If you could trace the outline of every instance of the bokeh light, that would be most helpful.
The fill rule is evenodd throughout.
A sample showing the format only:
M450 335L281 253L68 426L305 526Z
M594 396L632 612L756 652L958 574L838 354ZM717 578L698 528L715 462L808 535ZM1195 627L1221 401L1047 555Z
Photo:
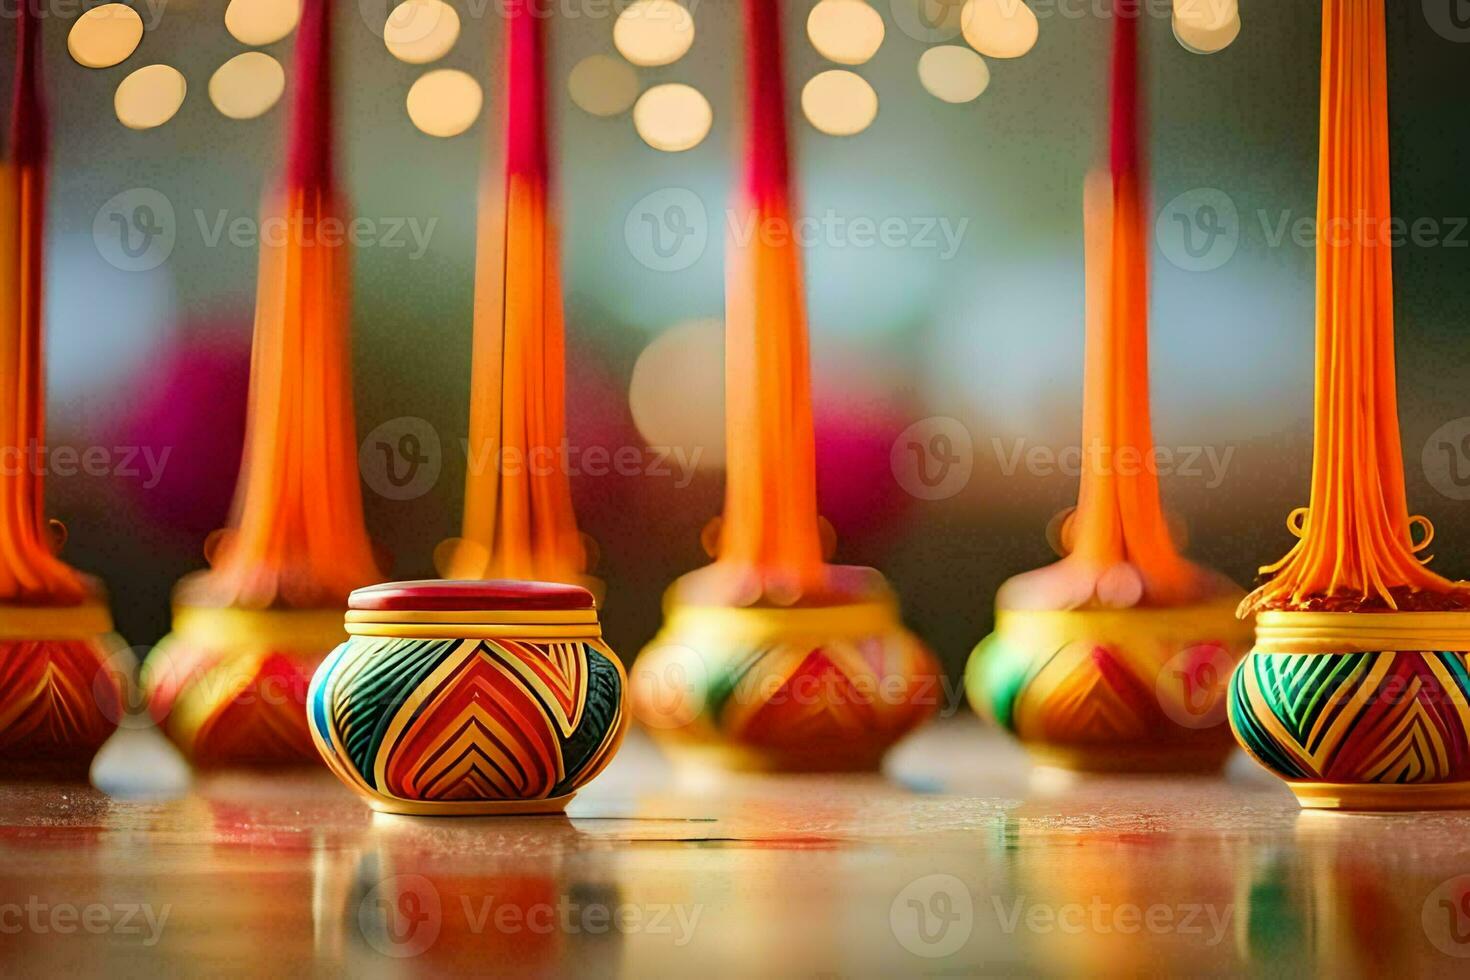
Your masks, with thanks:
M885 27L882 15L864 0L821 0L810 12L807 22L807 32L812 44L821 55L829 60L845 65L861 65L870 60L882 45L885 35Z
M930 48L921 55L918 65L918 74L922 85L928 92L943 101L956 104L969 102L979 97L987 89L990 79L989 69L981 56L969 48L956 45L943 45Z
M105 68L117 65L132 55L141 41L144 29L140 15L130 7L120 3L107 3L88 10L78 17L68 35L68 51L78 64L90 68Z
M871 125L878 113L878 99L875 91L863 78L850 71L835 69L820 73L809 81L803 89L801 99L802 109L808 120L816 129L829 135L846 136L860 133Z
M411 64L427 64L444 57L453 47L460 35L461 24L458 12L443 0L405 0L390 13L383 30L383 38L388 51L398 60Z
M262 52L245 52L224 63L213 75L209 84L209 95L212 103L224 116L240 121L255 118L270 110L279 100L285 88L285 76L283 68L275 58Z
M663 332L646 347L635 363L629 388L629 403L634 423L647 446L684 450L688 459L698 459L697 469L722 469L725 455L724 388L724 330L720 321L698 320L679 324Z
M156 64L141 68L127 76L118 86L114 99L114 106L117 117L128 128L141 130L155 128L168 122L178 111L186 97L187 85L185 78L178 70L168 65Z
M261 46L271 44L284 38L294 30L299 20L301 11L301 0L231 0L225 12L225 26L229 33L241 43L253 46Z
M179 325L178 333L152 348L146 368L146 383L135 383L128 398L116 405L107 432L113 445L135 446L168 463L156 475L156 485L132 480L119 481L119 491L130 497L134 506L160 526L189 537L193 549L200 539L223 526L227 519L243 445L251 354L248 309L242 323L238 314L222 320L193 320ZM207 411L179 411L181 405L209 406Z
M970 45L985 56L997 58L1015 58L1029 53L1039 37L1039 24L1035 13L1021 0L967 0L961 14L963 36Z
M636 0L618 16L614 25L613 38L616 48L631 64L651 67L671 64L686 54L695 39L694 20L688 9L674 0Z
M688 85L672 83L655 86L644 92L633 108L633 119L636 130L649 146L667 152L681 152L699 145L710 131L713 121L713 112L709 102L698 90Z
M605 117L618 115L628 110L637 98L638 81L634 70L623 61L604 55L593 55L579 61L571 71L568 81L570 97L578 107L592 115Z
M1237 0L1176 0L1173 18L1173 30L1176 38L1183 47L1195 54L1214 54L1229 46L1239 36L1241 25Z
M430 71L418 79L411 87L406 102L408 114L414 126L428 135L444 138L456 136L466 131L479 116L483 101L482 89L477 81L466 72L450 69Z

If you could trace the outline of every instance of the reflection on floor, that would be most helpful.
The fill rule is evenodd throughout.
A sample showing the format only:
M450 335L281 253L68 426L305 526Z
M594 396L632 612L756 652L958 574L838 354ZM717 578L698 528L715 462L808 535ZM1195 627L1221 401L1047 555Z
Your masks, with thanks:
M0 945L6 970L34 976L61 970L158 975L238 971L349 973L354 976L447 971L533 975L721 976L1082 975L1301 973L1425 975L1456 972L1470 952L1470 814L1355 816L1300 813L1286 789L1239 759L1226 779L1077 779L1031 770L1012 744L968 720L951 720L914 737L893 757L887 777L764 777L674 773L637 732L609 771L574 801L565 818L439 819L376 816L322 770L272 775L236 773L194 779L151 729L127 729L100 758L92 786L0 785Z

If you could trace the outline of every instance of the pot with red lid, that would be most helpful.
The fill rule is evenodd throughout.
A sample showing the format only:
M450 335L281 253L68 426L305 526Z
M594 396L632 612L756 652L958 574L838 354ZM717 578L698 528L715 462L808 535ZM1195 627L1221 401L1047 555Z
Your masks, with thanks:
M603 641L592 594L576 585L491 580L400 582L360 589L352 594L346 619L347 640L322 663L308 692L308 715L314 741L333 772L379 811L399 813L484 815L561 812L577 790L597 775L615 754L626 728L626 675L617 657Z

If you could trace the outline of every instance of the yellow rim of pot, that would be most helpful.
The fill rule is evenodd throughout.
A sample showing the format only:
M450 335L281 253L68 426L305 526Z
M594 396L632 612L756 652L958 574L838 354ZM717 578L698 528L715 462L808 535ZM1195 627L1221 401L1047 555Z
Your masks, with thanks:
M784 639L808 637L826 640L848 637L858 637L893 630L899 625L897 605L892 602L866 602L827 607L802 607L792 608L671 605L667 613L664 631L666 635L715 634L727 642L757 642L776 637Z
M1221 640L1237 639L1248 643L1252 630L1250 622L1238 620L1234 614L1239 600L1232 597L1217 601L1188 606L1162 608L1148 607L1124 609L1030 610L997 610L995 632L1013 641L1023 641L1028 634L1046 641L1077 639L1091 639L1116 633L1133 633L1143 627L1189 635L1199 634L1201 619L1208 620L1216 633L1226 624Z
M207 647L222 646L234 649L331 650L346 639L342 609L266 610L182 606L174 608L173 635L191 644Z
M0 604L0 640L62 640L85 639L108 634L113 631L113 622L107 607L97 602L73 606L25 606Z
M1470 652L1470 611L1418 612L1315 612L1267 611L1257 616L1255 652L1269 654L1304 654L1402 651Z

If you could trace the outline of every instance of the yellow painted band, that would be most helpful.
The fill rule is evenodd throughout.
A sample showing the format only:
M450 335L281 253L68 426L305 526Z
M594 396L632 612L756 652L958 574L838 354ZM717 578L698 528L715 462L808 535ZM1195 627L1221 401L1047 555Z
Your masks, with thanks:
M390 818L397 815L420 816L508 816L558 814L563 812L576 794L572 793L552 798L520 800L463 800L423 801L407 800L387 793L361 792L369 805L379 814Z
M254 650L328 651L346 640L342 609L276 610L260 610L180 606L174 609L173 634L192 645L207 647L228 647L233 652L243 653Z
M725 607L674 605L668 610L664 634L683 642L693 634L714 634L728 641L758 643L771 638L787 639L808 637L825 640L864 636L893 630L900 624L896 604L891 602L867 602L840 606L784 608L760 607Z
M382 637L413 639L543 639L591 640L601 638L600 628L595 624L545 625L422 623L411 624L350 622L346 624L346 632L353 636Z
M63 640L86 639L108 634L113 631L113 621L106 606L96 603L64 607L0 605L0 640Z
M346 624L391 624L408 625L453 624L476 626L494 626L520 624L539 626L582 624L598 624L598 617L595 608L581 610L518 611L496 610L462 611L381 611L351 610L346 615Z
M1140 630L1196 636L1203 625L1220 640L1236 639L1247 644L1252 636L1251 622L1238 620L1234 614L1238 601L1234 598L1198 605L1163 608L1049 610L997 610L995 632L1004 636L1007 641L1025 643L1033 640L1046 643L1085 639L1091 640L1117 634L1136 635Z
M1470 611L1380 613L1267 611L1257 616L1255 652L1266 654L1305 654L1407 651L1470 652Z
M1377 783L1320 783L1287 781L1303 809L1339 810L1412 811L1430 809L1462 809L1470 806L1470 782L1414 783L1381 784Z

